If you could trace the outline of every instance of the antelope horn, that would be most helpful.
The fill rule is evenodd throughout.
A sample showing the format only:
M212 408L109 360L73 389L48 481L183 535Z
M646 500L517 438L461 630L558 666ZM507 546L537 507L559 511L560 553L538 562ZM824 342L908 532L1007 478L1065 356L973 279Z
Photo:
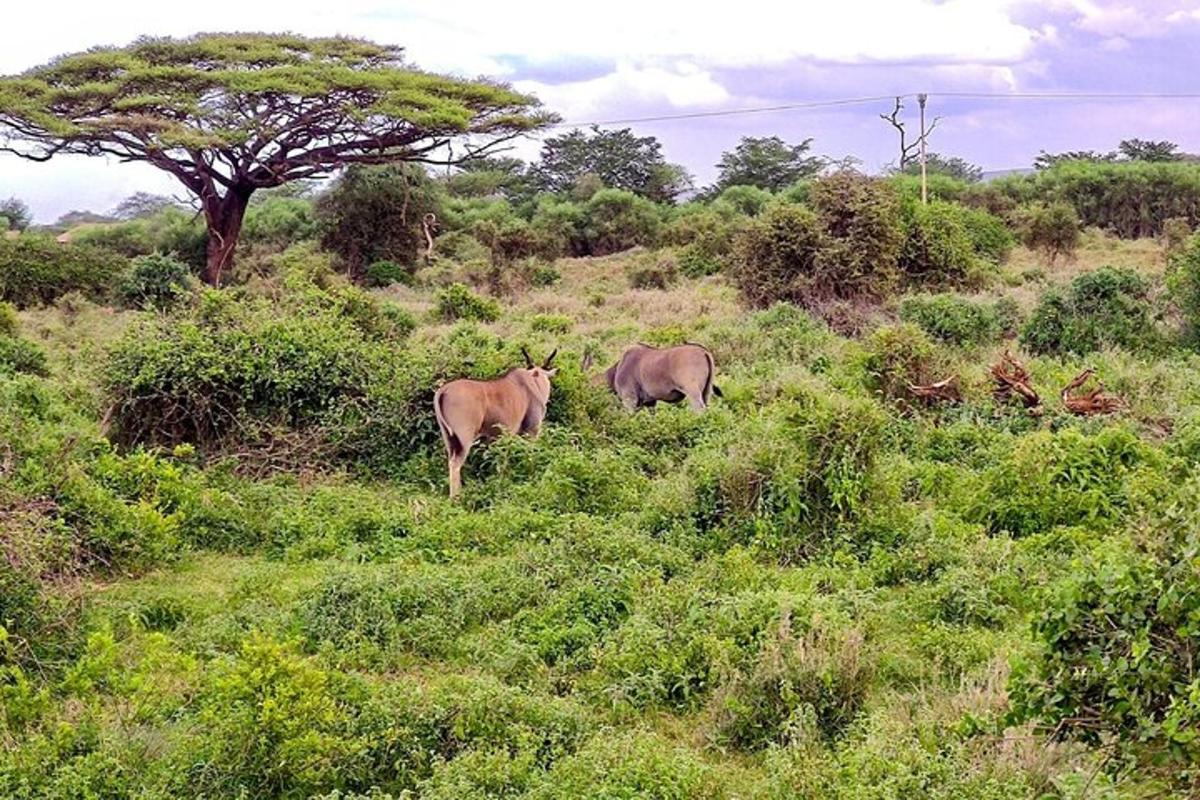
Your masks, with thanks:
M527 364L527 368L532 369L534 368L534 363L527 350L523 345L520 349L523 356Z
M557 353L558 348L555 348L551 353L546 359L543 365L542 369L549 369L552 362Z

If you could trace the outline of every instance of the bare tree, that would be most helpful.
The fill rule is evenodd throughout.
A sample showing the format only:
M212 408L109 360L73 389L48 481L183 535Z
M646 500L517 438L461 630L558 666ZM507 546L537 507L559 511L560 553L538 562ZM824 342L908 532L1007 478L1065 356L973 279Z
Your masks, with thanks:
M887 122L898 131L899 139L899 162L897 166L897 171L904 171L906 167L916 159L922 142L920 136L910 143L907 138L906 123L899 119L904 107L901 96L895 96L893 110L887 114L879 114L880 118ZM941 118L940 116L933 118L925 131L923 139L927 140Z

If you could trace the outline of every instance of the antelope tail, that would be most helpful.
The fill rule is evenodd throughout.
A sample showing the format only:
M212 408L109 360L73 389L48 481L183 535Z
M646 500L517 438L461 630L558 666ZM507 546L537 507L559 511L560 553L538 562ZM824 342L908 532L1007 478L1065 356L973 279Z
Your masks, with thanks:
M434 403L435 414L443 440L450 455L455 456L459 455L464 449L462 442L450 427L444 415L443 408L444 388L435 392Z
M705 348L704 350L708 364L708 373L703 392L703 396L706 406L712 395L723 398L724 394L714 381L715 373L715 362L710 352Z

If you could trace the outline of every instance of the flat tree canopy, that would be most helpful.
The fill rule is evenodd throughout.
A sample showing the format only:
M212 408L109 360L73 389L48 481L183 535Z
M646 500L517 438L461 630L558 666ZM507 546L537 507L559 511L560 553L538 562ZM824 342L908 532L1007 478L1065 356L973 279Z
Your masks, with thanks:
M203 34L184 39L144 38L125 48L101 48L66 56L16 76L0 77L0 150L42 162L60 153L114 156L124 161L145 161L172 174L198 199L209 227L206 279L213 284L230 264L248 200L255 190L327 174L345 165L413 161L451 163L487 154L498 144L553 120L538 109L538 100L490 82L464 80L427 73L404 64L401 48L348 38L308 38L292 35L244 34ZM460 139L465 143L453 155L446 145Z

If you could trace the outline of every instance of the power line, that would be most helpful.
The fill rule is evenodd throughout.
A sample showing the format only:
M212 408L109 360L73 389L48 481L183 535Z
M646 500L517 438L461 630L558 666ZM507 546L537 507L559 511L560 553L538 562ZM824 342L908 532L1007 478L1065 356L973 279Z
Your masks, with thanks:
M602 126L734 116L763 113L817 109L856 105L890 100L915 98L917 93L894 94L793 103L768 106L683 113L618 119L589 121L570 121L555 123L547 127L554 128ZM932 98L1027 100L1053 100L1076 99L1107 100L1168 99L1200 99L1200 93L1153 93L1025 92L1004 93L992 92L962 92L949 91L927 93Z
M584 127L678 120L797 110L824 108L868 103L894 99L897 95L890 94L868 97L862 97L831 100L794 103L770 106L684 113L678 114L596 121L583 121L555 123L547 127ZM900 97L909 97L912 95L904 94Z

